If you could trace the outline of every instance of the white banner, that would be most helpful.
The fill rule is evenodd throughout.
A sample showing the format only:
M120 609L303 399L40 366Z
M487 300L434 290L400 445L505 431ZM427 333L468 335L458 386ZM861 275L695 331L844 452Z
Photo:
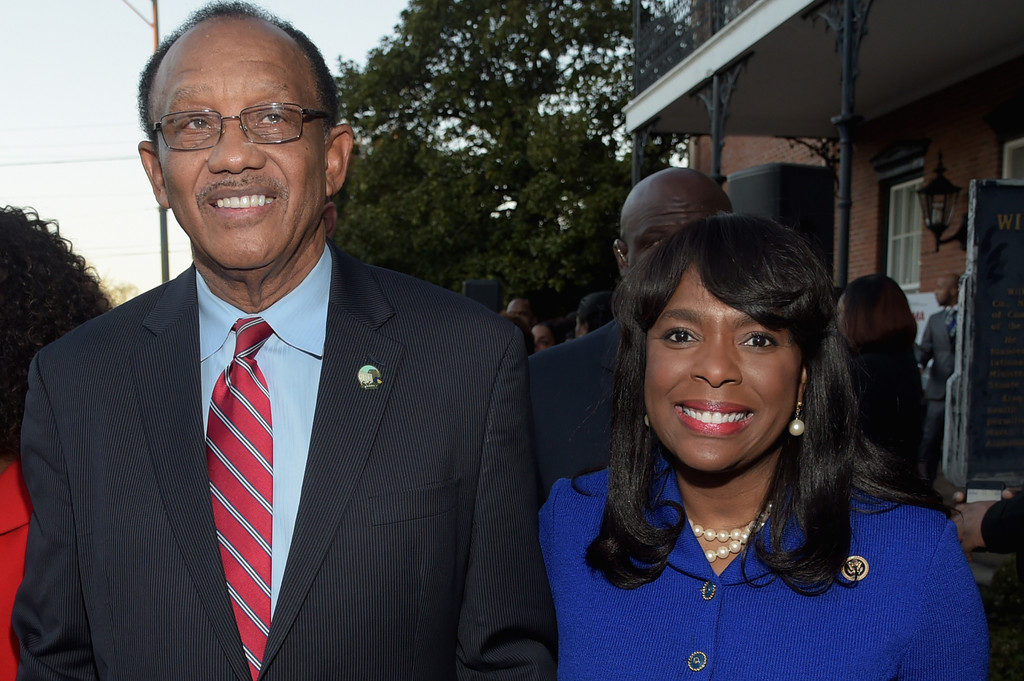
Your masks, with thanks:
M927 319L933 314L941 309L937 301L933 292L919 293L906 294L909 304L917 325L917 333L915 343L920 344Z

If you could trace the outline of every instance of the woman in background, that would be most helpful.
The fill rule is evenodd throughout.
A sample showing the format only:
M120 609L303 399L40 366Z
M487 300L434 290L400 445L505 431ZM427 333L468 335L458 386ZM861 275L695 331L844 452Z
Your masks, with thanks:
M612 291L599 291L590 293L582 298L577 308L574 337L578 338L605 325L613 319L612 302Z
M553 327L551 322L541 322L532 326L531 331L534 342L534 352L539 352L554 346L557 343Z
M80 257L72 252L70 242L60 236L56 225L39 219L35 213L11 207L1 207L0 212L0 333L0 449L0 613L0 681L14 680L16 674L19 645L11 627L11 612L16 591L23 577L25 549L31 508L18 460L20 435L30 362L37 351L80 324L109 309L109 304L95 275Z
M829 275L798 234L762 219L727 214L708 218L669 237L626 275L616 295L616 316L624 329L616 366L609 469L556 483L540 515L541 541L558 618L560 679L746 679L983 680L987 674L988 643L981 600L945 508L936 496L860 434L844 341L838 330Z
M848 285L839 302L840 327L853 355L852 378L859 401L860 426L866 437L877 445L899 456L909 467L914 468L922 435L921 424L923 416L921 375L914 357L914 344L917 328L905 294L894 280L882 274L873 274L856 279Z

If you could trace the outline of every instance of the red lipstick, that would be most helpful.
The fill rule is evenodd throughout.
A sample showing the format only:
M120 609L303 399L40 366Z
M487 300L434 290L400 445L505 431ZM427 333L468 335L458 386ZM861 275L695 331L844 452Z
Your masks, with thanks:
M693 400L683 402L675 405L675 412L682 423L692 430L702 435L713 436L727 436L740 431L749 423L753 415L753 411L743 405L723 402L714 402Z

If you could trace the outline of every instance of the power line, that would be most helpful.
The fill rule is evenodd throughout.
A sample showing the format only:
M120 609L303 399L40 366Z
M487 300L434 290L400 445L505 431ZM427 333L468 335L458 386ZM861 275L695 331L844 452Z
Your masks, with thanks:
M0 167L22 167L51 165L84 163L117 161L138 160L138 156L121 156L119 157L99 157L75 159L65 159L41 161L31 161L7 163L0 163Z
M131 252L115 253L97 254L97 258L101 254L103 259L123 257L154 256L160 256L160 250L154 250L152 251L145 251ZM190 249L171 249L168 254L179 254L190 253ZM88 253L86 253L86 257L88 258ZM81 250L86 251L86 249Z
M115 128L132 127L137 129L139 125L137 119L136 121L121 123L93 123L66 125L48 125L28 126L12 128L8 127L3 128L6 132L48 131L90 128Z
M151 192L147 186L144 191L124 192L107 193L103 192L75 193L40 194L32 192L23 195L19 195L19 200L84 200L118 198L137 198L140 200L145 199L151 204L153 200Z
M32 149L43 151L50 149L65 149L73 147L85 147L94 146L117 147L132 146L137 145L141 135L137 138L130 139L126 138L109 140L99 140L55 143L51 144L30 143L18 144L0 144L0 152L17 149Z
M148 243L139 243L119 245L100 245L90 246L82 242L77 242L76 247L92 254L122 254L129 253L140 250L149 251L146 249L157 248ZM188 245L183 247L179 247L176 249L180 251L189 249Z

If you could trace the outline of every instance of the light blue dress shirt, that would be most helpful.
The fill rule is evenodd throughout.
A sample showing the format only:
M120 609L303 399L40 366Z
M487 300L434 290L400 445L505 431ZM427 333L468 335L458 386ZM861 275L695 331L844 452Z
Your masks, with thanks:
M274 470L271 605L273 614L280 589L293 534L309 447L325 341L327 312L333 259L326 247L320 260L297 287L271 306L257 315L243 312L212 293L201 275L197 271L202 391L205 427L214 386L219 376L234 358L235 335L230 329L239 318L259 316L269 323L274 332L259 351L256 360L268 383L274 436L273 466Z

